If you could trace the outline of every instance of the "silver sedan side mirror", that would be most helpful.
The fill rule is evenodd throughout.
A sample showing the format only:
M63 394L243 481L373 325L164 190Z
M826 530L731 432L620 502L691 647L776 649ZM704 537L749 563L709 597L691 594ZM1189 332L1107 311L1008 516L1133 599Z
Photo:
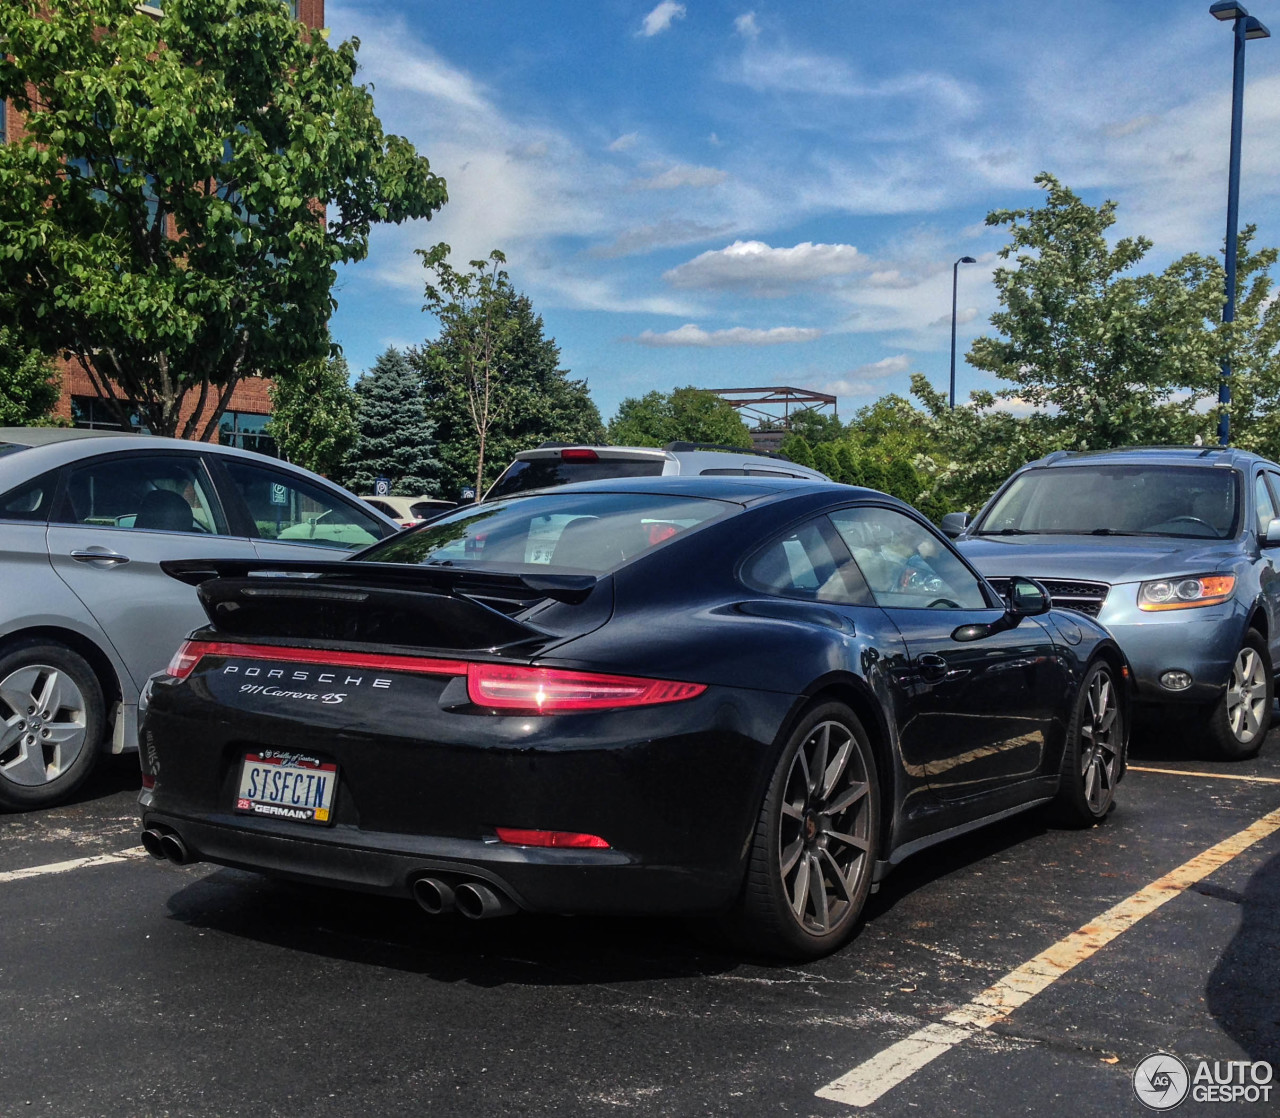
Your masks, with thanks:
M1280 519L1272 519L1268 526L1263 543L1264 546L1280 546Z

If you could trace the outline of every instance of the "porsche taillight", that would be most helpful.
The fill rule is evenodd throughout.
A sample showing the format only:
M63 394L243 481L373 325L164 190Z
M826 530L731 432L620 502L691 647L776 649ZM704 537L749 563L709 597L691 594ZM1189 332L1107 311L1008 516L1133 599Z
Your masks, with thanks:
M514 665L471 663L467 672L469 697L474 704L491 709L546 714L626 708L686 701L704 693L707 685L682 682Z

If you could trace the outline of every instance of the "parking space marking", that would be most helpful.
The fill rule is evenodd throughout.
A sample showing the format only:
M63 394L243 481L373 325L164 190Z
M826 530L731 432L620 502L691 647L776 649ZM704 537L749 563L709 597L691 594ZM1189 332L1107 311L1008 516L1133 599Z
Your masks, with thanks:
M1132 765L1127 765L1128 771L1207 778L1225 779L1270 784L1280 784L1280 778L1236 774L1221 772L1208 772L1184 770L1178 770Z
M147 853L140 847L118 852L99 855L10 871L0 872L0 883L5 883L67 872L78 869L110 864L145 857Z
M1280 830L1279 808L1139 890L1011 972L956 1011L891 1046L814 1093L819 1097L858 1107L866 1107L938 1057L982 1030L989 1029L1142 919L1257 843Z

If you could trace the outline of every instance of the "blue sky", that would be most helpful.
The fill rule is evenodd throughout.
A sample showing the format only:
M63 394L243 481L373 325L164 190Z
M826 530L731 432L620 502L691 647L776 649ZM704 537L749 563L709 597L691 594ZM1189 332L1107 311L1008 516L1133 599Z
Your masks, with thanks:
M1187 251L1218 252L1224 233L1231 66L1231 27L1208 16L1208 0L918 0L914 5L868 0L769 0L765 2L577 0L327 0L326 17L335 40L358 36L362 69L386 130L408 136L447 181L451 201L433 220L374 230L369 259L341 270L333 332L357 372L389 345L415 345L435 334L436 322L421 311L424 272L412 249L447 241L456 267L500 247L515 287L529 294L574 377L586 378L606 420L624 397L681 386L795 385L836 393L842 418L887 391L905 392L912 371L945 388L948 369L952 262L966 254L980 261L959 271L959 396L996 382L962 361L996 305L990 275L1003 237L983 224L989 209L1036 204L1033 175L1047 169L1091 202L1118 201L1117 235L1142 232L1157 242L1147 261L1156 268ZM1241 221L1259 224L1261 244L1280 245L1280 0L1257 0L1249 9L1277 33L1248 47Z

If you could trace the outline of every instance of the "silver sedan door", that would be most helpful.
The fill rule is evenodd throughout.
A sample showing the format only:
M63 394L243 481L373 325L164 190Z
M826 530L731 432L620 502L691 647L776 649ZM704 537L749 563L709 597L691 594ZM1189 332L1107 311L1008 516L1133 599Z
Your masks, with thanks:
M185 636L207 620L192 588L166 576L158 565L162 560L185 558L257 558L250 540L226 536L226 523L199 453L141 451L95 458L70 468L63 499L50 524L48 534L49 557L55 570L92 613L126 665L135 687L140 689L150 675L163 668Z

